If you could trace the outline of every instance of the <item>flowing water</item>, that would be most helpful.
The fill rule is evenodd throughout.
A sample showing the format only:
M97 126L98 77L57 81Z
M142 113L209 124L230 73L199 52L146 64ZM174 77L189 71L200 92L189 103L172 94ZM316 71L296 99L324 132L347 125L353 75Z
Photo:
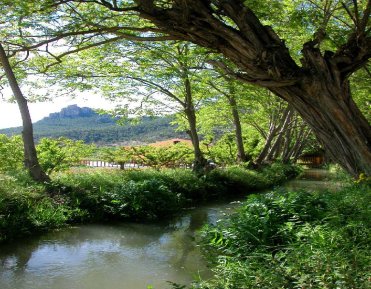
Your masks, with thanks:
M213 223L234 211L239 202L231 202L217 203L190 210L182 217L170 223L143 224L125 223L110 225L83 225L58 231L51 232L38 237L32 237L9 244L0 246L0 289L145 289L149 288L160 289L171 288L168 281L184 284L189 284L193 279L199 277L208 278L211 274L194 240L195 232L207 223ZM322 171L312 171L313 176L309 176L310 181L305 179L291 181L286 185L290 188L309 188L327 185L323 178ZM317 173L320 179L314 179Z

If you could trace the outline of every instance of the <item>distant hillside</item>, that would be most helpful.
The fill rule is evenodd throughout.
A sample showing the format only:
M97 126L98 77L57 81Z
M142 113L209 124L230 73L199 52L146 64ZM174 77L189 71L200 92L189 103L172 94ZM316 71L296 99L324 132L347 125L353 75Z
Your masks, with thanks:
M117 125L116 120L107 115L100 115L90 108L86 107L81 108L76 105L72 105L62 109L59 113L52 113L47 117L35 123L34 128L35 139L37 140L43 137L49 137L56 138L61 136L77 140L83 140L87 143L108 144L118 144L129 145L135 143L149 143L165 139L181 137L186 137L185 133L175 132L176 127L170 125L172 118L171 116L165 117L143 117L137 124L128 123L124 125ZM1 129L0 134L4 134L11 135L20 134L22 129L20 126L16 128Z

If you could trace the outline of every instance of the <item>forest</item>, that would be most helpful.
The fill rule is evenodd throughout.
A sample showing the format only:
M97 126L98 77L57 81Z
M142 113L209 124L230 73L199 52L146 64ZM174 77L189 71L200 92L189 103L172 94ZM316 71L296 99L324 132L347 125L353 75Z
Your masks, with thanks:
M258 288L369 288L371 179L370 74L369 59L371 55L370 0L276 0L270 1L238 0L3 0L0 27L0 87L4 98L18 105L23 125L18 134L0 134L0 273L0 288L62 288L174 288L233 289ZM87 108L70 107L33 125L28 106L30 102L52 101L60 96L78 97L82 93L97 94L117 104L114 109L94 112ZM109 167L97 168L86 164L87 159L107 163ZM58 127L58 133L47 133L45 121ZM170 138L165 146L147 143ZM132 141L132 145L117 145L121 140ZM100 130L108 141L102 146ZM93 125L95 130L89 134L85 127ZM49 257L40 257L43 251L49 250Z

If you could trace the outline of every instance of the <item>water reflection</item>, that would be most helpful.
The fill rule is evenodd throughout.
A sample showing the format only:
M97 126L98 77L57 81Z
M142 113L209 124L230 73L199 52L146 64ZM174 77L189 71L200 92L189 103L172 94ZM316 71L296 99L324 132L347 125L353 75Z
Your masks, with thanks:
M195 274L208 277L210 273L195 243L195 232L208 222L214 222L223 214L231 210L232 205L224 204L218 204L192 210L183 217L169 224L138 224L130 223L110 225L86 225L49 233L40 237L25 239L15 243L1 246L0 257L0 289L69 289L73 288L84 289L117 289L121 288L130 289L146 288L149 284L156 288L169 288L167 280L185 284L191 282Z
M335 191L341 188L342 184L337 182L331 181L331 174L327 170L321 169L308 169L298 178L288 182L284 186L286 189L295 191L304 189L310 191L327 190L331 191Z

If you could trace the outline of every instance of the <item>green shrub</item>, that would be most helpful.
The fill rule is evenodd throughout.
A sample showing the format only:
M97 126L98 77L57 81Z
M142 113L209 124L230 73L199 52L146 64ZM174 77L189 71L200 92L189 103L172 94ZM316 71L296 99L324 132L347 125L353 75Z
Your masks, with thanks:
M129 172L122 172L107 174L101 172L75 175L61 176L58 180L60 187L69 187L67 195L70 197L70 205L81 209L89 213L85 217L95 220L108 219L129 219L142 220L157 219L175 212L184 204L184 199L182 194L170 188L171 184L166 176L156 171L142 171L138 172L133 171Z
M76 141L63 137L57 139L47 138L41 138L37 146L37 152L39 161L41 166L44 171L48 174L59 171L66 170L76 164L84 157L86 157L92 154L94 147L90 145L86 145L83 141Z
M326 192L318 193L274 191L266 194L250 196L246 202L236 214L214 227L210 226L205 229L202 236L203 249L215 264L215 278L209 281L198 284L199 288L332 288L369 288L369 266L370 260L369 253L371 241L370 206L371 196L369 187L354 185L336 193Z
M297 176L301 173L301 169L300 167L289 164L285 164L277 162L269 166L262 169L261 173L265 178L268 184L272 186L273 185L278 185L284 183L284 182Z
M221 188L223 187L227 194L239 194L251 192L263 189L269 187L271 184L267 182L263 176L255 171L245 169L241 167L236 166L234 167L229 167L224 170L215 170L211 172L208 176L209 182L214 184Z
M72 210L59 201L46 196L43 186L32 184L25 184L19 185L14 177L0 176L0 241L9 240L25 235L50 229L64 226L72 214Z
M158 219L171 214L179 210L183 202L181 195L171 191L164 181L154 179L150 179L139 182L130 181L118 188L108 195L111 204L106 204L105 207L110 209L114 214L116 210L121 214L123 210L129 217L137 219L144 220Z
M15 136L9 137L3 134L0 134L0 173L13 173L18 171L22 169L23 165L23 147L22 140L21 136Z

